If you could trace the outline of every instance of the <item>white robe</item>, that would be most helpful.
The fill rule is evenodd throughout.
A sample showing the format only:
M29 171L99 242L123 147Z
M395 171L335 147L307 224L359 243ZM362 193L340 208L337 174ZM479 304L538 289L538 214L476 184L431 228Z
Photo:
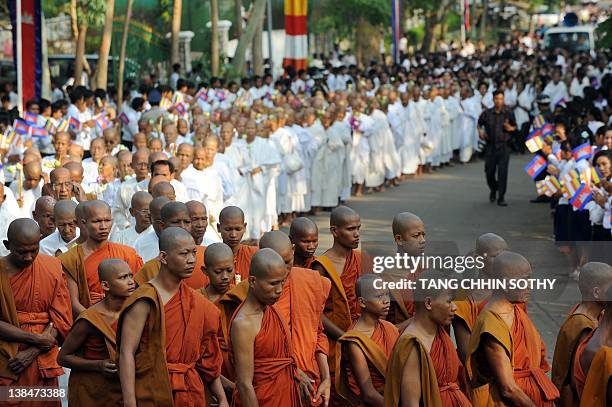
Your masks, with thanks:
M289 174L286 167L287 156L296 154L300 156L301 145L297 136L290 128L285 127L277 129L270 137L270 140L275 146L281 157L281 171L278 179L277 200L277 213L282 213L303 212L305 207L304 202L304 196L306 193L306 178L304 168Z
M368 167L366 168L365 179L365 186L369 188L372 187L378 187L383 184L385 177L384 148L384 141L382 131L383 131L380 127L380 122L367 115L363 114L359 116L360 124L360 130L362 130L362 135L367 139L369 147L369 154Z
M348 122L346 116L343 121L339 123L341 137L343 142L344 156L342 180L341 184L342 186L340 194L340 200L344 201L351 197L350 196L352 187L352 164L351 160L352 140L352 130Z
M329 207L333 207L337 206L342 188L343 163L345 154L344 143L342 137L343 127L341 123L336 122L326 130L327 136L327 141L326 146L328 151L324 165L324 171L326 175L326 179L321 188L321 193L320 200L315 206Z
M133 245L134 248L138 254L142 259L144 263L158 256L159 254L159 241L158 237L153 228L153 226L149 226L146 230L142 232L136 240Z
M76 228L76 237L70 242L65 242L61 236L58 229L55 229L55 231L40 241L39 248L39 252L50 256L55 256L58 250L64 253L68 251L70 247L74 244L80 235L80 229Z
M7 234L10 223L19 217L20 209L16 200L10 188L4 187L5 195L5 199L0 208L0 243L7 239ZM5 256L9 254L9 252L3 244L0 244L0 255Z
M38 185L32 189L28 190L22 190L22 204L19 213L19 217L24 218L32 218L32 212L34 208L36 200L41 196L42 187L44 184L44 179L41 179ZM10 188L14 196L16 200L19 194L18 187L19 186L18 181L11 181Z
M542 93L548 95L550 98L550 110L554 111L557 104L558 104L562 101L569 102L569 96L567 87L563 81L559 81L556 85L553 81L550 81L545 87Z
M364 184L368 171L370 160L370 144L367 136L364 134L365 128L371 120L366 114L360 114L356 116L353 116L359 123L356 129L353 130L353 135L350 158L352 165L352 170L351 170L353 182L357 184Z
M443 159L444 150L443 148L445 139L448 135L449 127L450 123L448 114L444 106L444 101L441 96L437 96L431 104L430 107L431 117L429 129L428 133L429 141L433 143L433 150L430 156L429 161L433 166L437 166L444 162Z
M449 96L446 100L446 107L449 114L450 120L450 147L451 151L449 152L450 156L449 159L452 158L453 151L459 149L461 145L462 141L462 113L463 113L460 101L457 97L453 96Z
M124 229L132 225L134 221L129 212L132 196L139 191L147 191L148 183L139 182L134 178L131 179L124 181L119 188L114 199L114 203L112 207L113 225L119 230Z
M425 142L433 144L434 142L433 138L430 134L430 125L432 109L431 107L432 105L430 101L423 98L420 98L417 102L413 102L423 122L424 128L424 135L420 142L421 143ZM419 151L420 163L423 164L431 163L431 158L434 151L428 152L424 151L419 143Z
M322 201L323 191L324 185L327 180L327 174L325 170L325 166L327 161L327 156L329 153L329 149L327 143L328 139L328 135L325 129L317 118L313 125L307 128L312 138L317 144L317 149L313 156L311 168L311 192L310 196L311 202L311 206L320 206Z
M209 216L213 216L215 223L219 218L220 211L223 209L224 198L223 189L221 178L216 170L211 166L199 171L191 165L181 173L181 178L187 190L189 198L203 203L207 209Z
M402 119L403 126L402 127L403 141L399 151L402 164L402 174L415 174L419 164L421 164L419 157L420 144L426 132L425 124L421 117L419 110L415 102L410 101L408 106L402 108L403 112Z
M476 97L473 96L465 99L461 102L463 108L462 119L462 137L460 149L460 161L464 163L468 162L477 146L479 138L477 124L479 118L482 111L482 106Z
M522 126L530 121L529 116L529 112L531 112L535 98L535 93L533 89L529 84L523 90L518 96L517 102L517 106L514 111L517 128L520 130Z
M122 244L130 247L134 247L137 240L141 235L147 231L147 229L140 233L137 232L134 225L130 225L130 226L124 229L115 229L111 234L109 238L110 242Z
M312 167L315 156L319 148L319 141L307 130L303 127L294 124L293 129L297 136L301 147L300 150L300 157L304 165L304 173L306 185L306 193L304 196L304 212L307 212L311 210L312 174Z
M237 206L244 210L247 227L246 238L258 239L261 235L262 226L266 214L268 193L270 185L275 183L275 177L277 177L277 170L280 164L280 157L269 141L260 137L256 137L252 143L246 143L242 149L237 145L232 154L239 158L241 165L239 169L242 174L243 186L240 193L236 195ZM262 168L262 172L251 176L251 171L258 167ZM276 189L273 187L274 199L276 196Z

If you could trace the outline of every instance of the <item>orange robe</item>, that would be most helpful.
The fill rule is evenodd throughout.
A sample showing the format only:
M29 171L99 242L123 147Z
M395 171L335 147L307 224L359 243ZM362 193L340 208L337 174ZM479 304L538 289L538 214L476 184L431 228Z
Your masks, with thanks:
M454 345L450 337L444 328L439 328L429 353L435 369L437 381L441 399L444 406L453 407L470 407L471 404L468 398L461 389L462 386L465 390L465 378L463 368Z
M580 360L585 348L592 337L595 331L593 330L579 343L576 349L574 357L573 370L577 394L579 399L581 398L586 380L586 374L580 361Z
M289 329L290 337L298 368L308 375L314 382L315 390L320 382L320 374L316 356L318 352L328 355L328 340L323 331L323 326L321 322L321 317L331 286L330 281L322 276L316 271L309 269L293 267L284 285L280 298L273 306L286 323Z
M210 283L208 277L203 270L204 260L204 254L207 247L201 246L196 246L196 260L193 272L191 276L184 280L186 284L195 290L205 287ZM134 275L134 279L137 285L141 285L151 280L159 273L161 265L158 259L154 258L145 263L142 267L139 272Z
M58 340L60 344L66 336L72 323L72 312L67 285L61 270L61 264L57 258L39 253L30 266L11 276L0 265L0 311L2 320L27 332L41 334L50 322L58 332ZM23 372L16 374L9 368L8 361L20 351L27 349L29 345L12 342L0 341L0 386L41 386L58 387L58 377L64 374L64 370L56 361L59 350L58 346L53 347L50 351L39 354ZM2 402L2 406L60 406L60 401L48 402L20 402L14 403Z
M607 407L607 392L609 380L612 376L612 347L604 346L596 353L590 366L579 407Z
M401 385L404 368L410 354L414 351L418 352L419 358L419 374L421 386L421 405L428 407L447 407L442 402L434 365L433 361L422 342L415 336L408 334L403 334L398 340L393 350L388 362L386 375L387 379L385 385L384 391L385 401L384 407L399 407L401 396Z
M480 314L475 322L469 344L466 363L472 390L472 400L474 405L503 405L499 391L491 379L493 376L480 349L480 342L483 335L490 335L503 347L510 358L516 383L529 398L539 407L552 407L559 396L559 392L552 382L546 375L549 367L545 357L546 353L545 346L537 330L524 310L524 306L516 305L514 309L514 319L511 329L498 314L485 308Z
M316 263L320 264L325 270L324 276L330 279L331 283L331 289L325 305L324 312L329 319L342 330L346 331L359 316L360 312L356 297L355 288L357 279L362 275L361 258L361 253L357 250L352 250L346 260L342 273L338 273L333 264L326 256L321 256L317 257ZM336 341L329 338L329 350L328 359L332 383L334 378L336 355L335 357Z
M211 302L182 282L178 291L164 306L155 287L149 283L144 283L130 296L120 316L117 343L120 348L122 318L126 311L138 300L149 300L152 306L135 356L136 366L136 378L135 389L139 407L178 406L194 407L203 405L205 398L204 386L200 374L208 383L220 376L222 358L217 338L219 327L219 311Z
M258 247L240 244L238 249L234 257L234 265L236 278L236 282L238 283L243 280L247 280L249 276L249 271L251 260L253 256L258 249Z
M376 325L371 337L366 336L360 332L349 330L338 340L336 352L336 366L338 366L335 385L336 392L347 402L352 406L361 406L360 396L361 392L355 380L348 355L348 345L352 343L358 346L367 360L369 371L373 386L379 393L383 394L385 383L385 376L388 359L399 336L397 329L394 324L384 320L379 320Z
M123 405L121 386L118 376L111 378L98 372L88 371L73 371L69 378L68 401L70 405L79 406L98 406L102 407L111 406L119 407ZM107 323L98 311L89 307L80 314L75 323L87 323L97 330L97 333L86 338L79 352L79 356L91 360L104 360L108 359L116 361L117 354L116 349L116 334L117 320L112 326Z
M86 309L104 298L104 292L101 286L98 275L98 266L103 260L112 258L124 260L129 266L134 275L139 271L143 264L142 260L134 249L124 245L111 242L105 242L100 248L85 258L81 245L77 245L59 256L64 272L70 276L77 284L79 291L79 301Z
M398 289L394 288L389 290L391 301L389 311L387 315L386 320L396 325L401 323L414 316L415 310L413 299L413 290L407 289ZM392 271L386 271L381 274L383 281L390 283L395 283L406 280L415 281L421 273L396 273Z
M465 298L455 300L454 302L457 308L455 314L455 318L461 319L466 325L470 332L472 331L475 322L478 316L482 310L488 302L487 300L480 300L482 301L475 300L471 294L468 294Z
M552 365L552 381L558 389L560 393L559 406L575 406L579 404L579 399L577 395L571 387L572 361L581 337L585 334L592 332L597 326L597 321L584 314L571 313L561 327L556 342Z
M289 330L286 324L274 307L267 306L263 313L260 330L254 340L254 364L253 387L260 406L270 406L297 407L301 405L297 381L294 379L296 375L296 361L291 343ZM233 394L234 407L241 407L240 395L236 387ZM230 342L230 351L231 359L234 360L233 349ZM234 315L234 318L238 313L240 306Z

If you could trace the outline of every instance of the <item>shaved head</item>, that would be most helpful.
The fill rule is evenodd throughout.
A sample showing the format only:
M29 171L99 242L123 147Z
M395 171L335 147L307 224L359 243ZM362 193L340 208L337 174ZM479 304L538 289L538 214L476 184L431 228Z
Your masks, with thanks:
M235 221L233 220L238 220L243 223L244 221L244 212L239 207L235 206L228 206L221 210L219 217L219 223L224 223L230 220Z
M106 212L111 213L111 208L105 201L99 200L86 201L83 210L84 218L86 219L93 216L98 211L102 212Z
M496 234L492 233L486 233L478 237L476 241L476 249L475 247L476 254L482 255L487 254L487 255L505 250L507 250L508 246L506 242L503 238Z
M40 240L41 235L39 226L34 220L27 218L20 218L13 221L9 226L7 233L7 239L12 242L18 243L35 241L38 243Z
M269 248L280 254L281 253L292 249L292 244L288 235L281 231L271 231L265 233L260 240L259 245L260 249Z
M280 268L285 269L285 264L281 256L273 250L269 248L265 248L258 251L253 255L249 270L249 275L258 278L265 278L272 272Z
M148 192L144 191L138 191L132 196L131 201L131 207L134 208L134 207L141 208L148 208L149 205L153 198Z
M353 209L346 206L341 205L332 210L330 217L330 226L344 226L352 220L356 219L360 219L359 214Z
M355 289L356 297L358 298L371 299L371 292L378 291L374 287L375 281L380 279L382 277L378 274L369 273L363 275L359 277L356 283Z
M187 242L194 244L194 240L190 233L185 230L181 228L175 227L169 227L162 231L159 237L159 250L166 253L170 253L174 251L178 248L182 246Z
M190 213L193 212L199 211L203 211L204 214L208 213L205 206L202 202L198 201L192 200L186 203L186 205Z
M162 222L166 223L172 218L180 214L185 216L189 219L189 211L187 207L184 203L175 201L170 201L163 206L160 213Z
M173 186L168 182L164 180L164 181L156 184L151 190L151 195L155 198L162 196L164 196L171 200L175 200L175 191Z
M50 196L42 196L36 200L34 212L38 212L42 210L48 210L53 211L54 205L55 207L56 202L55 198L54 198Z
M578 284L582 297L583 301L595 300L604 301L612 301L612 298L607 298L603 297L608 288L612 286L612 267L606 263L596 262L589 262L582 266L580 271Z
M152 199L149 205L150 213L153 218L156 213L161 220L161 210L164 205L170 202L171 202L168 198L164 196L162 196Z
M531 271L531 266L525 257L517 253L508 251L505 251L497 255L493 263L492 274L497 278L503 279L504 278L516 278L523 277L525 273Z
M427 284L426 281L443 281L449 278L448 274L438 270L426 270L419 275L417 283L415 286L414 295L415 306L417 310L424 310L428 298L434 300L438 298L443 294L449 292L449 290L443 288L443 285L439 284Z
M57 168L56 168L50 172L50 181L53 185L57 180L61 179L66 178L70 179L70 172L67 168L61 167Z
M291 239L298 238L305 235L314 233L318 235L318 227L313 221L306 217L298 217L292 221L289 232L289 236Z
M394 235L403 235L407 229L414 225L423 224L423 222L420 217L410 212L402 212L394 216L392 223L392 230Z
M101 262L98 267L98 275L100 282L105 281L109 281L113 279L116 275L127 270L130 270L129 266L124 260L118 259L106 259Z
M42 170L41 163L37 161L33 161L23 165L23 169L24 175L37 176L39 176L42 172Z
M204 254L204 262L207 268L211 268L215 265L222 261L228 260L233 262L233 253L230 247L222 242L219 242L208 245Z
M80 162L73 161L71 161L66 163L62 166L65 168L70 172L71 178L73 182L78 182L78 183L82 182L84 171L83 167Z
M70 200L61 200L56 203L54 207L54 218L71 217L75 217L75 212L77 205L74 201Z

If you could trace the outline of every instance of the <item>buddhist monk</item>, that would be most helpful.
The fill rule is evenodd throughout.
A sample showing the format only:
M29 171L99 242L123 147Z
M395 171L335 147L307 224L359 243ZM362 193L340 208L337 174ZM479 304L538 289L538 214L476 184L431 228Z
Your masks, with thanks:
M48 188L50 188L50 195L54 197L56 200L75 199L81 202L87 200L83 189L79 184L75 184L72 180L70 171L66 168L60 167L52 170L49 177L50 179L50 183ZM44 191L43 194L47 194ZM48 189L42 188L46 190Z
M403 256L419 257L423 255L426 245L426 232L425 225L421 218L414 214L409 212L403 212L394 216L392 223L392 231L394 240L397 247L397 253ZM414 314L415 310L412 298L413 290L403 289L390 289L391 303L390 309L386 319L395 324L400 332L405 328ZM415 281L422 270L412 270L404 269L400 270L384 269L383 274L384 281L395 282L405 279Z
M286 323L273 305L277 302L281 295L284 283L288 275L283 258L271 249L266 248L259 251L252 258L248 277L249 287L247 297L237 310L230 324L230 334L231 338L230 349L236 372L236 388L233 398L234 406L301 406L298 384L294 379L296 373L296 362L289 330Z
M331 379L327 360L328 350L328 341L323 331L321 320L322 313L331 287L330 281L313 270L294 266L295 246L283 231L272 231L264 234L259 242L260 248L270 248L281 256L289 273L280 297L274 306L288 326L293 347L297 361L298 373L301 378L300 387L302 398L306 404L325 405L329 403L331 389Z
M73 183L82 184L84 177L84 171L83 167L81 163L76 161L70 161L62 165L64 168L68 169L70 173L70 177Z
M30 219L21 218L13 221L8 227L7 238L3 243L10 253L6 256L0 258L0 299L2 318L0 322L0 386L58 387L58 377L65 373L56 361L58 346L66 336L72 323L72 317L69 294L61 269L61 264L57 258L39 253L40 230L36 222ZM23 401L14 403L3 401L2 406L60 406L60 400L36 403Z
M361 223L359 214L349 207L339 206L331 211L330 222L330 230L334 240L332 247L314 261L312 267L331 281L331 289L325 305L324 312L321 318L329 343L329 349L328 360L332 383L334 383L335 360L335 352L336 342L359 316L359 311L355 291L355 285L357 280L362 273L361 254L357 249L360 239L360 231Z
M247 225L244 219L244 212L239 208L235 206L229 206L221 210L217 227L223 242L231 248L234 254L234 259L236 282L237 283L248 278L249 268L252 256L257 251L257 247L245 245L241 243L244 234L246 230Z
M388 359L399 336L397 328L390 322L384 320L390 307L390 299L388 289L376 288L375 280L381 281L380 276L373 274L365 274L358 279L356 287L356 295L361 311L361 315L343 336L338 340L337 347L336 362L337 370L335 387L338 394L351 406L371 406L382 407L384 403L383 393L385 384L385 377Z
M149 188L151 195L155 198L160 196L164 196L172 201L176 201L176 197L174 188L168 181L162 181L157 183L153 186Z
M315 253L318 247L318 229L315 223L307 217L298 217L292 221L289 232L289 237L294 245L295 249L294 265L297 267L310 268L315 259Z
M58 363L71 369L68 392L68 400L71 405L78 406L121 406L122 397L116 362L116 331L119 314L126 300L135 289L133 274L128 264L121 260L115 259L108 259L101 262L98 267L98 277L105 294L104 299L82 312L76 320L63 345L58 356Z
M77 226L79 230L79 236L75 243L81 244L87 241L87 229L84 222L85 216L84 207L87 201L78 203L75 209L75 218Z
M466 365L472 390L472 403L478 406L490 403L503 403L519 406L553 406L555 401L559 396L558 390L546 375L549 368L544 344L539 333L531 321L522 303L528 301L529 289L505 289L501 287L493 291L486 305L475 320L468 348ZM528 279L531 275L531 265L522 255L505 250L497 256L493 262L491 275L500 281L508 282L513 279Z
M585 349L580 361L581 364L586 371L586 377L584 387L580 401L580 407L606 407L612 405L612 297L612 289L610 286L605 293L605 298L607 299L606 306L601 322L588 344L585 345Z
M436 282L446 279L447 275L436 270L424 271L417 280L414 295L415 314L399 339L389 361L385 391L385 407L419 405L437 407L466 407L471 405L465 393L461 392L460 385L465 382L462 365L447 330L451 323L456 308L452 300L452 291L432 286L427 286L426 282Z
M191 220L191 232L194 239L197 245L203 245L203 241L206 230L208 226L208 217L206 208L203 203L198 201L193 200L186 203L189 213Z
M55 231L54 208L56 202L55 198L48 196L41 196L36 201L32 215L33 218L39 226L42 237L43 238L47 237Z
M160 212L162 224L162 229L173 227L179 227L191 233L191 220L187 206L183 202L170 201L163 205ZM197 245L196 263L195 268L198 271L189 277L184 282L193 289L199 289L206 286L208 283L207 277L201 271L204 261L204 257L205 247ZM159 273L161 265L158 256L147 262L138 273L135 277L136 284L141 285L155 277Z
M453 322L453 328L457 344L457 348L460 359L465 363L470 337L474 323L480 312L486 306L488 299L492 294L492 290L472 290L468 292L461 291L457 293L457 298L455 302L457 308ZM483 258L484 267L478 271L476 278L483 279L488 279L495 278L491 276L493 260L501 253L509 248L506 241L501 237L493 233L486 233L478 237L473 255Z
M217 338L220 314L215 305L183 283L193 273L196 260L196 245L190 233L181 228L171 227L162 231L159 241L161 270L153 279L139 287L129 298L120 315L117 334L119 352L119 369L124 405L129 407L205 405L205 381L210 391L210 397L221 407L228 406L220 377L222 357Z
M571 380L573 373L573 357L578 346L586 336L590 334L598 325L598 319L606 304L605 292L612 283L612 267L604 263L590 262L582 266L578 284L582 298L581 303L577 305L562 325L557 336L552 365L552 379L560 394L559 406L577 406L580 401L577 394L571 386Z
M98 267L101 261L108 258L114 258L124 260L135 274L142 266L142 260L133 248L116 243L109 242L108 239L112 225L111 209L106 202L98 200L86 202L83 207L83 217L81 221L87 232L87 240L59 256L68 284L74 315L78 316L82 311L103 299L104 293L98 277Z
M69 245L72 245L77 236L77 224L75 216L75 209L77 205L73 200L64 200L56 203L53 209L53 217L57 228L52 234L41 240L40 245L40 251L46 255L56 256L69 250Z

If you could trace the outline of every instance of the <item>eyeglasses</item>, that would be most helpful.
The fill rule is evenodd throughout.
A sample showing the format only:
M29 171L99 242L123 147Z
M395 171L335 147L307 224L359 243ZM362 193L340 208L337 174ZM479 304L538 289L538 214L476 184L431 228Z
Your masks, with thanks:
M53 189L60 189L64 188L69 189L72 187L72 182L64 182L62 183L53 183L52 185Z
M138 168L144 168L148 166L148 163L146 162L132 162L131 165Z
M136 212L142 215L146 216L150 216L150 212L149 209L141 209L141 210L133 208L135 212Z

